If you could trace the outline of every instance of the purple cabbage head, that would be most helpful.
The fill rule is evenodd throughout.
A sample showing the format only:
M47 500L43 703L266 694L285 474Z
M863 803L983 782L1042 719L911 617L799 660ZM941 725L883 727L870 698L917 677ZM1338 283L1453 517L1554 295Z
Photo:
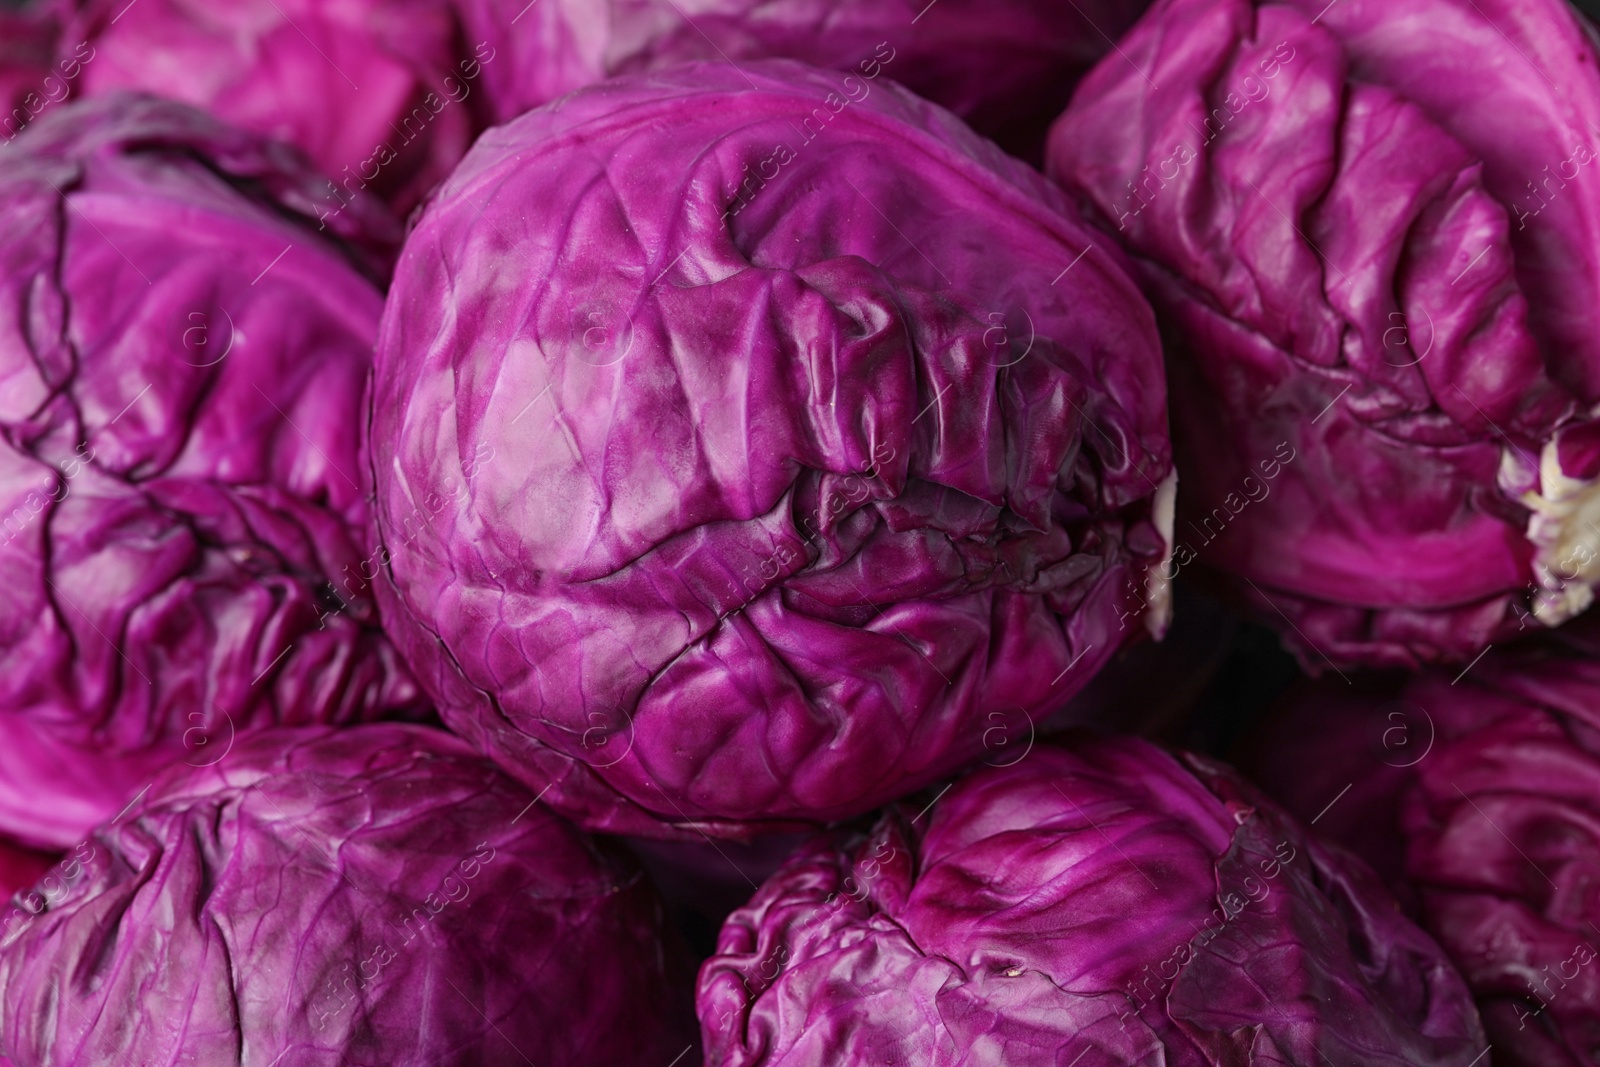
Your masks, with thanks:
M319 213L332 215L346 209L357 191L369 187L406 211L450 171L476 132L476 98L469 105L487 48L471 56L456 54L457 23L446 0L229 0L225 3L182 0L72 0L76 11L61 37L61 60L77 57L82 71L69 80L76 94L94 96L117 90L143 91L183 101L242 128L296 145L333 181L317 191Z
M116 819L96 829L29 892L15 896L0 918L0 1046L19 1064L76 1067L116 1063L299 1064L311 1067L518 1067L530 1063L665 1067L692 1044L686 966L661 938L661 907L649 883L620 846L601 844L535 803L535 796L443 730L400 724L373 724L340 730L318 727L258 732L208 768L179 768L159 779Z
M657 70L686 61L789 58L850 73L857 83L884 74L953 111L1012 151L1037 156L1048 124L1064 108L1074 83L1144 9L1149 0L868 0L544 0L533 6L522 0L456 0L468 40L486 42L506 58L485 71L484 88L499 123L574 90L615 75Z
M0 829L40 845L70 846L172 761L209 762L237 734L267 724L351 721L418 706L417 689L379 630L366 579L374 575L358 458L358 416L383 297L341 244L309 223L317 182L296 155L173 103L124 96L65 106L41 119L0 152L0 552L6 607L0 618ZM353 237L376 242L396 224L366 202L340 219Z
M1382 859L1396 853L1422 923L1447 951L1473 991L1496 1061L1536 1067L1574 1067L1593 1062L1600 1034L1600 627L1583 620L1534 645L1515 650L1492 650L1467 672L1425 673L1385 699L1334 692L1315 693L1288 709L1276 730L1308 738L1302 749L1275 747L1266 780L1301 812L1332 801L1342 785L1351 784L1318 825ZM1317 799L1295 791L1294 783L1319 775L1326 781Z
M1309 666L1469 660L1487 641L1561 622L1588 607L1600 568L1600 426L1594 419L1600 388L1600 74L1592 30L1563 0L1161 0L1082 85L1050 137L1051 172L1090 203L1127 247L1165 327L1183 488L1174 566L1197 561L1227 570Z
M1175 758L1144 741L1124 738L1084 741L1070 749L1040 747L1014 767L974 771L918 813L910 803L888 813L868 833L836 833L801 851L725 923L716 954L701 967L697 1003L709 1066L732 1067L913 1063L942 1067L1003 1063L1011 1067L1098 1067L1153 1062L1175 1067L1340 1063L1469 1067L1485 1048L1471 998L1437 945L1405 918L1365 865L1319 840L1222 766L1193 756Z
M640 834L729 835L860 814L983 754L987 730L1017 731L1062 705L1127 638L1163 624L1163 588L1145 579L1165 555L1171 491L1161 366L1152 318L1113 251L1066 213L1048 184L940 110L881 80L847 100L839 74L779 63L695 65L587 89L485 134L407 239L380 336L370 443L387 571L385 619L450 723L584 825Z

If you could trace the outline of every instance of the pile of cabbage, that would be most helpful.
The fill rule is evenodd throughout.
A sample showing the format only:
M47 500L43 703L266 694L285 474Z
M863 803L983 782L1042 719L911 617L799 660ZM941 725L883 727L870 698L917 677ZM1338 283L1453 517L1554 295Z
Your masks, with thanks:
M594 1063L632 1067L1578 1066L1600 1058L1600 617L1600 295L1600 31L1565 0L121 0L0 0L0 816L0 1066L466 1067Z

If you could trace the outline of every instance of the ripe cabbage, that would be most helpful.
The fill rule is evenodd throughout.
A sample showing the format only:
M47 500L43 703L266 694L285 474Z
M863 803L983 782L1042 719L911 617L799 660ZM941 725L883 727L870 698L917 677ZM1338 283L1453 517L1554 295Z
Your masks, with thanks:
M620 848L593 840L534 802L536 797L444 731L396 723L337 729L318 727L260 732L212 766L167 773L122 814L83 841L33 893L16 897L0 919L0 1044L17 1063L73 1067L119 1063L337 1067L481 1067L587 1063L665 1067L691 1043L689 1005L668 983L682 965L660 940L661 908L648 882Z
M1046 127L1063 109L1074 83L1147 6L1149 0L932 0L539 0L456 0L468 39L487 42L507 59L485 72L485 89L497 123L609 76L656 70L687 61L789 58L850 73L867 81L884 74L967 119L979 131L1014 151L1037 157Z
M800 852L724 925L716 954L701 969L697 1002L709 1066L916 1064L934 1067L1003 1063L1010 1067L1160 1063L1169 1067L1344 1063L1469 1067L1485 1049L1469 994L1436 945L1402 915L1365 866L1320 841L1222 766L1192 755L1178 760L1142 740L1084 740L1071 749L1041 747L1014 767L981 769L958 781L922 812L910 803L888 813L867 833L837 833Z
M647 835L742 834L860 814L984 754L992 730L1024 732L1066 701L1126 639L1164 620L1163 588L1145 579L1165 555L1172 494L1160 359L1152 318L1114 253L1069 215L1046 182L936 108L881 80L847 101L839 74L776 62L694 65L587 89L485 134L407 239L379 338L371 442L386 578L385 623L439 701L446 721L587 827Z
M1308 666L1470 660L1488 641L1562 622L1588 607L1600 568L1600 424L1593 418L1600 399L1600 141L1600 76L1592 31L1562 0L1161 0L1088 78L1051 134L1050 169L1094 206L1131 251L1144 287L1169 327L1168 356L1184 490L1175 565L1198 561L1232 571L1265 618L1280 626Z
M84 42L92 53L74 90L90 97L119 89L149 92L191 104L245 129L292 143L308 154L329 179L316 192L320 214L337 215L368 185L405 211L447 174L467 148L477 127L474 82L493 49L455 55L456 23L447 0L135 0L75 0L76 13L62 37L63 57Z
M1321 695L1290 710L1278 730L1308 735L1306 747L1273 751L1274 787L1326 769L1318 806L1327 805L1346 782L1355 784L1318 823L1355 846L1400 854L1422 922L1454 960L1474 993L1497 1062L1554 1067L1590 1063L1600 1040L1600 907L1595 888L1600 877L1600 628L1584 620L1529 648L1491 651L1468 671L1423 674L1385 701ZM1313 801L1290 790L1287 799L1307 812Z
M295 155L172 103L116 96L53 109L3 150L0 185L0 575L8 598L0 622L0 830L41 845L70 846L171 762L210 763L240 733L267 724L351 721L420 706L416 687L381 634L365 577L374 575L358 458L358 416L382 297L350 260L351 249L320 237L308 219L317 181ZM377 252L396 224L369 203L340 221Z

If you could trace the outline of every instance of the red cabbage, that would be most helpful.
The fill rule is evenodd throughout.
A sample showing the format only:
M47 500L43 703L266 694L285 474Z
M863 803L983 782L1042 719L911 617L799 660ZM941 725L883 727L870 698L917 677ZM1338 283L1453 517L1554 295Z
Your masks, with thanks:
M1193 755L1176 759L1144 741L1125 739L1084 740L1070 749L1041 747L1015 767L982 769L959 780L923 811L907 802L869 830L820 838L788 863L723 928L717 955L702 966L697 1000L709 1066L851 1067L872 1063L1028 1067L1160 1063L1172 1067L1345 1063L1470 1067L1485 1049L1468 991L1437 945L1402 915L1368 869L1340 849L1324 844L1224 767Z
M1592 32L1562 0L1161 0L1087 79L1051 134L1051 170L1092 205L1133 254L1139 277L1168 327L1174 422L1184 480L1175 566L1197 561L1227 570L1309 667L1470 660L1488 641L1563 621L1588 606L1600 567L1600 425L1592 417L1600 401L1600 152L1600 76Z
M1011 151L1037 158L1046 128L1066 104L1073 84L1134 20L1149 0L746 0L476 0L456 0L468 40L486 42L505 59L485 69L484 86L495 120L502 122L574 90L612 76L658 70L683 62L720 59L736 63L767 58L790 58L852 74L854 85L883 75L952 110Z
M1150 575L1166 554L1171 495L1161 366L1152 318L1113 251L1073 218L1044 181L937 109L880 80L849 101L838 74L779 63L695 65L587 89L484 135L406 241L379 339L370 445L385 552L385 622L439 701L444 719L586 827L649 835L743 834L859 814L985 754L987 731L1046 719L1131 637L1163 625L1165 587Z
M367 578L375 574L358 454L359 412L383 297L358 265L370 257L311 224L317 181L297 155L172 103L120 96L64 106L45 115L0 152L0 571L9 598L0 625L0 830L37 844L66 848L172 762L211 763L241 734L264 725L352 721L422 708L418 690L379 629ZM364 199L339 224L376 257L396 233L393 219Z
M113 821L98 828L29 893L17 896L0 916L0 1045L18 1064L81 1067L114 1063L295 1064L310 1067L486 1067L579 1063L663 1067L692 1046L685 963L661 937L661 906L644 875L620 847L595 841L534 802L536 797L445 732L411 725L375 724L340 730L318 727L255 733L213 766L166 773Z

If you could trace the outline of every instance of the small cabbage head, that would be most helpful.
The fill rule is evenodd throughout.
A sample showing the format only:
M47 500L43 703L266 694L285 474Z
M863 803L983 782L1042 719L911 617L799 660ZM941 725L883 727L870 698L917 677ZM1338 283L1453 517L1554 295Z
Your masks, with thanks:
M313 160L326 179L316 189L318 212L338 215L361 189L369 189L407 211L460 160L477 128L476 59L457 54L456 22L447 0L155 0L76 0L75 13L60 37L57 60L77 96L96 96L119 90L146 92L187 103L241 128L293 144Z
M1084 82L1050 136L1049 167L1125 245L1165 327L1182 485L1177 560L1224 569L1310 668L1468 661L1489 642L1563 622L1588 607L1600 568L1600 64L1590 25L1562 0L1160 0Z
M664 1067L693 1045L686 963L663 937L661 905L647 879L620 846L598 842L535 802L537 797L445 731L407 724L371 724L349 728L309 727L256 733L208 768L177 767L68 853L52 872L0 912L0 1047L18 1064L89 1067L112 1063L335 1067L493 1067L585 1063Z
M456 0L467 40L487 43L500 58L485 67L483 84L495 121L502 122L574 90L612 76L663 69L683 62L721 59L740 64L764 58L787 58L837 70L850 78L847 88L885 76L952 110L1010 151L1037 159L1047 127L1067 103L1073 85L1148 5L1148 0L722 0L464 0Z
M1194 756L1175 757L1142 740L1081 739L1069 747L1039 747L1020 764L971 772L924 808L903 803L866 832L835 832L796 854L723 928L716 953L701 969L697 1000L708 1065L723 1067L848 1067L900 1062L939 1067L1165 1064L1169 1067L1229 1067L1324 1063L1472 1065L1486 1048L1470 995L1438 946L1404 916L1364 864L1314 836L1223 766Z
M340 218L352 242L311 223L316 180L299 155L173 103L121 95L55 108L0 150L0 564L6 599L0 618L0 829L37 844L66 848L115 812L169 762L212 762L239 735L264 725L351 721L420 709L420 693L376 624L368 505L359 486L359 414L383 297L364 269L395 236L393 220L372 202Z

